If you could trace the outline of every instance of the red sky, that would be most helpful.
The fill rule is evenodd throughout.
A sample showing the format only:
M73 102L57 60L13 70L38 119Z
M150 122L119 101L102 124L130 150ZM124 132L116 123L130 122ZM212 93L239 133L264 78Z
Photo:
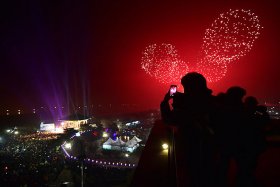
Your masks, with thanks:
M257 14L264 29L251 50L247 55L229 67L227 76L217 83L208 85L216 93L226 90L229 86L238 85L246 88L249 95L256 95L259 99L272 100L279 100L280 92L279 84L280 78L279 52L280 36L280 6L277 5L277 1L191 1L103 1L82 1L85 3L68 1L45 1L31 0L29 1L15 1L18 3L2 3L0 10L1 29L0 34L0 55L1 65L0 76L2 97L0 97L1 108L35 107L41 105L71 105L110 103L116 104L125 103L157 107L169 86L161 84L145 73L140 66L142 52L146 46L155 43L170 43L176 46L182 59L194 61L200 48L205 31L214 20L223 12L233 9L249 9Z

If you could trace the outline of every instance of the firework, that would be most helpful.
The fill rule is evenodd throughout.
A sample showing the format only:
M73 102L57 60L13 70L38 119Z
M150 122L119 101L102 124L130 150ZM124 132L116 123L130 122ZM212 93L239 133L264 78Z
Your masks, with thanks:
M166 84L176 83L176 82L180 81L181 77L187 73L188 71L188 67L186 63L180 59L179 55L178 55L177 51L173 45L164 43L160 45L154 44L148 46L143 53L141 64L143 70L148 74L156 79L160 82Z
M261 26L259 22L258 16L253 13L249 10L230 10L227 12L220 14L218 18L212 23L210 27L206 30L201 50L201 56L196 63L196 68L191 68L201 73L206 77L209 82L216 82L226 76L227 70L227 66L231 63L236 61L247 54L252 48L255 41L260 35ZM170 44L163 44L159 45L153 44L147 47L143 53L141 65L144 70L150 75L162 83L168 83L179 82L182 76L186 74L189 70L188 64L181 60L174 46Z
M214 56L220 59L224 59L222 63L229 63L239 59L240 57L244 56L251 50L255 40L259 37L260 33L261 25L260 27L258 16L257 16L249 10L231 10L225 13L220 14L220 15L212 24L210 28L206 29L205 35L203 39L202 49L205 55L208 55L214 57Z
M216 82L223 78L226 75L227 71L227 63L222 59L214 56L206 56L203 58L197 63L195 71L200 73L204 75L208 82Z
M261 27L257 16L249 10L242 10L231 10L225 13L220 14L220 15L212 24L210 28L206 29L205 35L203 39L202 50L202 57L199 61L197 65L197 71L203 73L207 78L209 82L216 82L223 78L226 74L227 70L227 65L231 63L236 61L247 54L252 48L255 41L259 36Z

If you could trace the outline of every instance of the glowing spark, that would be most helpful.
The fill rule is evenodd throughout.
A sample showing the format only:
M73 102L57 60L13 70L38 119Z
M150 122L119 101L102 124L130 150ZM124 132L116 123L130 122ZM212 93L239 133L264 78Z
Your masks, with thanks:
M255 41L259 36L262 28L259 22L259 18L249 10L230 10L227 12L221 14L211 25L206 31L203 40L201 54L201 58L197 61L195 70L203 74L209 82L217 82L225 76L227 72L227 66L231 63L236 61L247 54L252 48ZM186 74L189 70L188 64L181 60L174 45L162 43L161 45L153 44L147 47L143 53L141 64L142 68L148 74L153 77L161 83L170 84L179 82L182 76Z
M247 54L252 48L255 41L259 36L261 27L257 16L249 10L229 10L228 12L220 14L220 15L212 24L210 28L206 29L205 35L203 39L202 50L202 56L204 56L197 64L198 71L205 75L210 82L217 82L226 75L227 69L227 65L239 59Z
M197 63L197 67L196 71L204 75L208 82L216 82L223 78L226 75L227 71L227 65L223 59L220 59L217 57L206 56Z
M258 17L253 14L250 10L245 10L231 10L227 12L220 15L213 23L210 28L206 29L205 35L203 41L202 49L205 55L217 56L224 59L228 63L238 59L247 54L251 50L255 40L259 37L261 28Z
M179 54L178 56L177 51L173 45L164 43L160 45L154 44L148 46L143 53L141 64L143 70L148 74L153 77L157 80L162 83L169 84L180 81L181 77L187 73L188 71L188 67L186 63L180 59Z

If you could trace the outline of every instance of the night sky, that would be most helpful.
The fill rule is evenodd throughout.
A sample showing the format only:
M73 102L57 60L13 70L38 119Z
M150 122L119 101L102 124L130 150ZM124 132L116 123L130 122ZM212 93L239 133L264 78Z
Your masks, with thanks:
M137 0L124 1L120 0L80 1L62 0L50 1L30 0L20 1L0 2L0 62L1 66L0 73L0 109L30 109L42 106L56 106L110 104L136 104L145 107L157 107L170 86L162 84L146 74L141 68L141 56L146 46L155 43L170 43L176 47L182 59L191 61L195 59L200 48L205 31L218 15L230 9L249 9L259 16L260 24L264 27L250 52L235 63L229 66L227 75L217 83L207 84L216 93L226 90L229 86L238 85L246 88L249 95L253 95L262 100L279 101L280 97L280 57L280 7L276 1L247 1L243 0L199 1L155 1Z

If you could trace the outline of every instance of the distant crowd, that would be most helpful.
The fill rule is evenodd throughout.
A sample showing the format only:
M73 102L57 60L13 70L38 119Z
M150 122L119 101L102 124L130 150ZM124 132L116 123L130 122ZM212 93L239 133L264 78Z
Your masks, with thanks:
M64 155L54 146L56 140L50 135L43 135L40 133L24 134L21 131L22 135L15 135L9 134L3 137L3 142L0 147L1 171L0 182L1 186L47 186L51 181L55 180L58 175L64 167Z

